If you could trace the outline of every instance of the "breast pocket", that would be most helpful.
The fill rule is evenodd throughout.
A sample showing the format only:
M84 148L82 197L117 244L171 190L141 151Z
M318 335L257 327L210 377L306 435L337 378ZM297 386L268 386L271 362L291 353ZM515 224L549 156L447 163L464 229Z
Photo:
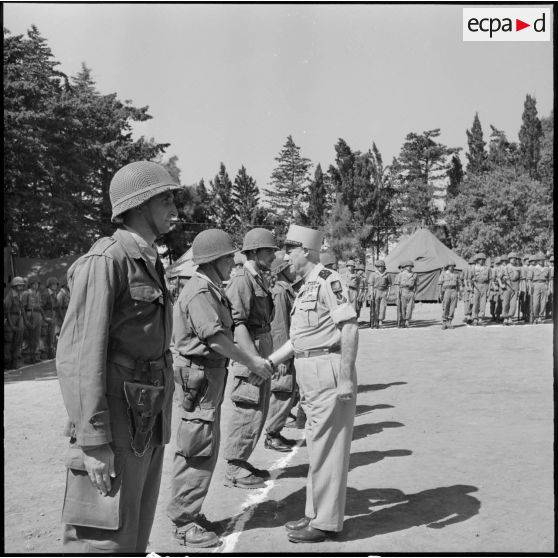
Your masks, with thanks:
M152 314L157 305L164 305L164 297L161 289L153 285L145 284L131 284L129 290L135 312L138 318L146 317Z
M315 299L308 299L300 302L299 309L304 312L305 320L306 324L312 326L318 326L317 297Z

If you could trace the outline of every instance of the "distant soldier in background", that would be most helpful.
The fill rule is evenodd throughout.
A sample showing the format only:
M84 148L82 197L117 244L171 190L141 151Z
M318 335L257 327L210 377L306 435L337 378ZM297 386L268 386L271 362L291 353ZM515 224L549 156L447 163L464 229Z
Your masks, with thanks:
M11 282L10 289L3 301L4 321L4 368L9 369L19 368L22 365L20 361L22 348L24 328L24 313L22 300L22 296L25 286L25 280L21 277L14 277Z
M347 278L348 300L350 304L352 304L356 311L357 307L357 303L359 286L359 278L355 271L355 264L354 260L349 260L347 263L348 274Z
M272 375L270 400L266 427L265 448L283 452L291 451L296 442L282 436L281 432L285 425L295 401L296 389L295 369L292 357L276 367ZM271 325L271 331L274 347L279 347L285 344L289 338L290 321L293 304L296 295L292 287L296 275L289 262L285 260L285 251L276 253L276 258L271 267L271 272L275 279L272 289L274 308L274 315Z
M533 324L539 324L543 322L545 318L545 311L547 292L550 275L550 269L544 266L545 255L540 253L535 256L536 260L536 264L533 269L531 278L532 284L532 293L533 299L532 308Z
M502 268L502 262L501 257L498 256L493 259L493 266L491 266L491 280L489 286L489 304L491 317L491 321L500 322L502 309L500 284L499 280Z
M39 288L40 283L39 278L35 275L31 275L28 280L29 289L22 294L22 302L24 310L24 320L25 326L28 331L28 348L29 354L27 362L31 365L40 361L39 353L41 329L44 319Z
M54 359L56 352L56 333L59 328L58 321L58 302L57 297L59 282L55 277L48 277L46 285L47 287L43 293L41 302L43 311L44 320L42 328L42 334L44 342L44 351L41 355L42 358Z
M355 267L358 278L357 302L356 309L357 317L358 317L366 299L367 286L365 274L365 265L359 262Z
M58 334L65 317L69 303L70 297L70 293L67 284L66 276L64 273L59 279L59 284L60 288L57 294L58 308L58 320L60 327L56 334Z
M468 265L463 272L463 287L464 317L463 321L468 324L472 323L473 295L473 285L472 281L474 266L475 264L474 255L468 259Z
M521 274L521 267L519 267L519 255L515 252L511 252L508 256L509 264L505 265L500 276L500 284L502 291L502 308L504 324L509 326L513 324L513 318L516 312L517 303L520 290Z
M480 320L483 326L487 324L484 322L487 298L492 277L492 272L490 268L485 265L486 257L484 253L478 253L475 257L476 263L472 275L471 280L473 288L473 325L478 326Z
M378 269L372 272L368 279L368 291L370 298L370 328L380 328L384 324L387 302L392 284L391 276L386 271L386 266L384 260L378 260L374 266Z
M414 266L413 261L409 260L401 263L401 267L402 269L398 275L397 282L399 290L401 321L402 325L398 327L401 327L409 328L413 310L416 291L417 281L416 273L411 272Z
M439 299L442 304L442 329L453 329L452 321L457 303L460 281L459 275L455 270L455 262L450 260L441 274L438 281L439 295Z
M518 302L521 315L520 319L528 323L529 317L529 304L528 281L528 277L530 272L528 264L530 255L525 255L522 260L521 272L520 287Z
M552 254L549 258L549 267L550 273L548 289L548 293L546 309L546 315L547 319L551 319L553 316L553 308L554 300L553 302L554 284L554 258Z
M333 270L338 272L338 261L334 254L330 251L320 252L320 262L325 268Z

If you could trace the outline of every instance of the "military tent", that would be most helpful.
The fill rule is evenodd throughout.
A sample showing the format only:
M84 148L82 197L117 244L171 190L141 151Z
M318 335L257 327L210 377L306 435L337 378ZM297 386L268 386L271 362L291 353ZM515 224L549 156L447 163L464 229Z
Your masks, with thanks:
M194 275L196 267L194 265L192 261L192 249L190 248L177 260L173 264L167 268L166 273L167 277L170 279L177 277L191 277Z
M411 236L401 241L385 259L387 273L391 274L394 279L399 270L398 266L403 261L412 259L414 266L413 272L417 273L417 287L415 301L437 301L437 284L440 274L448 263L453 260L458 271L464 271L468 265L466 261L445 245L427 229L422 228L416 230Z

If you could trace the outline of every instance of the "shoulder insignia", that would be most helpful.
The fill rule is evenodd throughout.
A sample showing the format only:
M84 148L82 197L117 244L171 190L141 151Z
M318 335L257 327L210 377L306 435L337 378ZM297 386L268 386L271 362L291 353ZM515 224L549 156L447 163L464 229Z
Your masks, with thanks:
M319 273L319 277L325 280L326 279L332 274L332 271L328 269L324 269Z
M331 288L334 293L342 292L342 286L340 281L336 280L331 283Z

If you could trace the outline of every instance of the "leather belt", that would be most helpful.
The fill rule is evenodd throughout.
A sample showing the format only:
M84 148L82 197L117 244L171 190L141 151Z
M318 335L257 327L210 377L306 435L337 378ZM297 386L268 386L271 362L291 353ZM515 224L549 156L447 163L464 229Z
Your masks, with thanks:
M248 327L250 334L256 337L270 332L271 330L270 324L259 328L252 328Z
M147 360L135 359L124 353L117 351L111 351L108 353L107 360L113 363L135 371L137 373L151 373L160 371L168 367L172 366L173 361L171 352L168 350L160 357L154 360Z
M188 367L205 368L225 368L228 364L228 359L224 358L218 359L213 359L197 356L188 356L181 354L181 356L184 361L184 365Z
M545 283L548 281L546 280L542 279L544 280L531 280L535 283Z
M307 358L329 354L339 354L341 349L340 346L336 346L329 348L321 348L311 349L303 351L294 351L294 358Z
M444 286L443 288L447 290L447 289L452 290L456 290L457 288L457 286Z

